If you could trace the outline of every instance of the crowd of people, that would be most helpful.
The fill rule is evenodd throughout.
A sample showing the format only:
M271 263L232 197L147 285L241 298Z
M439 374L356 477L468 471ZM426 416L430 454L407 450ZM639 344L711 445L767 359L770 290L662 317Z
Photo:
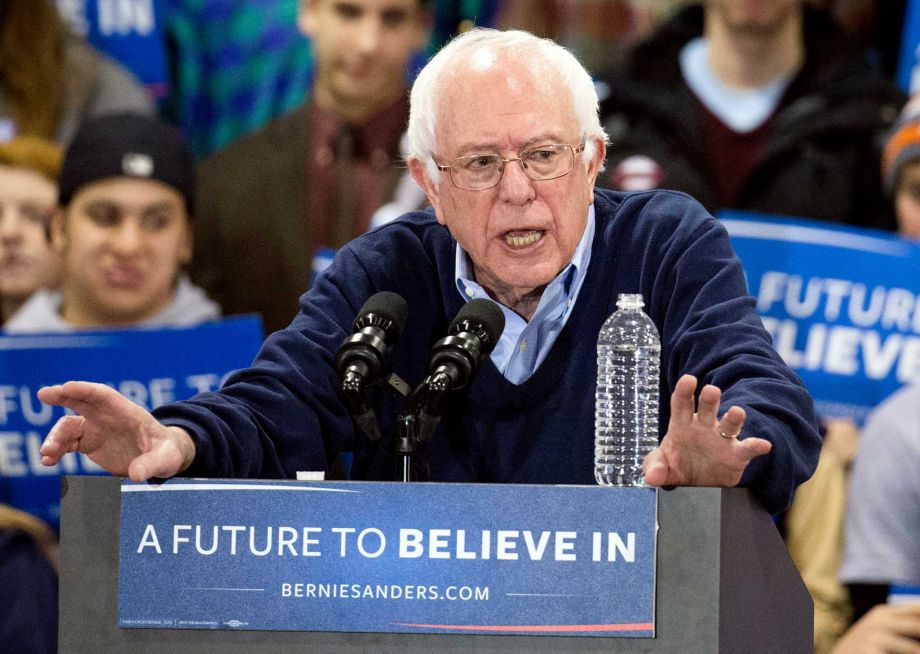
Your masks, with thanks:
M50 1L0 0L0 325L6 334L193 325L225 315L258 313L269 335L256 361L219 391L147 412L105 386L78 381L42 390L41 400L76 411L56 425L40 450L46 465L79 450L111 472L137 480L178 475L292 477L297 470L327 469L340 452L352 452L355 478L385 479L392 464L385 449L361 437L337 392L335 354L363 301L380 289L407 297L413 318L391 364L411 378L424 377L427 346L469 298L497 301L507 325L494 351L465 393L449 400L427 454L433 480L592 484L596 336L620 292L642 293L662 340L661 444L645 462L649 485L746 486L779 521L816 603L815 652L920 652L920 604L887 604L892 585L920 585L920 437L915 421L917 387L907 387L879 406L860 434L855 425L817 415L802 384L776 353L749 299L743 271L714 212L744 209L891 231L920 240L920 111L827 11L802 0L676 2L605 70L587 70L566 50L524 32L473 30L449 42L417 73L411 67L431 39L438 2L422 0L302 0L296 26L311 44L312 86L299 106L197 162L184 134L161 116L130 73L68 32ZM0 506L0 575L54 577L47 530ZM47 631L31 639L14 608L0 598L0 642L22 642L21 652L50 652ZM396 398L372 398L380 423L395 424ZM528 13L511 2L496 23ZM46 583L37 602L57 597Z

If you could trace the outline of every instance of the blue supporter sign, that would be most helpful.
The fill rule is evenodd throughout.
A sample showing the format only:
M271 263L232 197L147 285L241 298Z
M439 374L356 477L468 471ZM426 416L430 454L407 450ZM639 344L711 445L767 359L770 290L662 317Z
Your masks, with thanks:
M251 363L262 341L261 321L255 317L241 317L180 329L134 330L27 336L0 336L0 501L34 514L58 528L61 474L105 474L83 454L69 453L54 467L42 466L38 452L42 439L65 410L40 403L36 392L42 387L76 379L105 383L115 388L139 405L151 409L174 400L186 399L199 392L216 390L226 375Z
M146 87L157 101L168 93L169 78L164 27L164 0L55 0L59 10L69 26L77 33L83 36L95 47L120 63L133 73Z
M757 309L780 355L801 377L815 401L818 412L823 417L851 418L860 425L869 411L903 384L920 382L920 244L886 232L835 225L824 222L728 211L719 214L745 269L749 288L757 303Z
M119 626L127 628L213 629L455 633L653 637L657 495L655 489L578 486L478 485L472 484L191 480L172 480L161 485L123 483L120 522Z
M898 83L908 94L913 95L920 91L920 0L907 0L904 11L900 50L896 78Z

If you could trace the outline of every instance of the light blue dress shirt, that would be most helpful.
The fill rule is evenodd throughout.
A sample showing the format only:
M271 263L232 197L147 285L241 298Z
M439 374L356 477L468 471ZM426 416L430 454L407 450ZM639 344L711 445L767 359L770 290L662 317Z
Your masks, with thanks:
M499 342L491 353L491 359L501 373L510 381L516 384L523 383L533 374L545 358L572 312L589 265L595 228L594 206L590 205L585 230L570 262L545 288L535 313L529 322L510 309L497 302L505 317L505 327ZM483 288L475 281L470 258L458 243L456 249L455 277L458 290L467 301L477 298L491 299Z

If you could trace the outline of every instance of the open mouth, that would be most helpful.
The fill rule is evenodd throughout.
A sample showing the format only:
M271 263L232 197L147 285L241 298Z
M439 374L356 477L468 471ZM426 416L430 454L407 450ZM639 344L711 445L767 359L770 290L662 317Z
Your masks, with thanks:
M514 248L524 248L532 245L541 240L544 234L543 230L515 230L509 232L504 235L504 239L507 244Z

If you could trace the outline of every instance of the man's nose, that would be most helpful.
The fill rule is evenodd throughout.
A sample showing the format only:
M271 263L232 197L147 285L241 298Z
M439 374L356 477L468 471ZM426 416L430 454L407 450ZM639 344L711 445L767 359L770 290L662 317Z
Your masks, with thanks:
M114 251L123 255L129 255L137 253L142 247L144 236L142 230L136 221L128 220L124 220L112 233L110 242Z
M0 205L0 238L5 242L12 242L21 240L23 236L23 221L14 207Z
M383 27L378 19L368 18L361 22L357 29L355 46L359 52L366 54L374 53L378 50L382 41L382 33Z
M535 196L534 182L525 174L523 162L518 159L505 162L503 173L499 183L499 196L501 200L512 203L521 204L531 201Z

